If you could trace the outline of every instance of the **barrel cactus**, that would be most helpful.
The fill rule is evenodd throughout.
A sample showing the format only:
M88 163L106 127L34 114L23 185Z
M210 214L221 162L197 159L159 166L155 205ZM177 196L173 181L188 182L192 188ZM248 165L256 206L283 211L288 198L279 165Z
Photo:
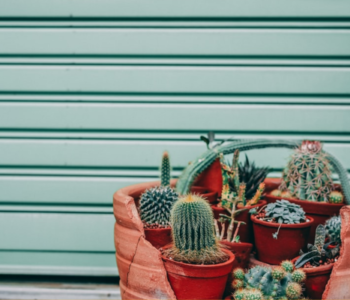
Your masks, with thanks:
M326 233L329 238L331 242L336 242L334 243L340 244L341 242L341 217L339 216L335 216L326 221L325 227Z
M289 191L292 198L297 198L303 200L322 202L329 202L329 197L334 188L331 176L332 173L327 154L322 149L322 144L317 141L304 141L300 147L296 148L294 153L291 157L283 173L282 182L279 188L282 191Z
M227 260L228 256L221 248L215 236L214 229L214 224L213 213L210 206L206 200L196 195L190 194L179 198L179 199L174 205L171 212L171 217L173 244L171 248L165 250L164 253L166 256L178 261L195 264L215 264Z
M143 221L146 227L150 226L167 227L170 225L170 212L174 203L178 200L178 195L176 191L170 187L170 165L168 153L164 152L162 159L161 170L161 185L147 190L141 195L139 208L141 220Z
M344 197L341 192L337 191L332 191L329 196L329 203L336 204L342 204L344 200Z
M280 266L272 268L257 266L251 269L245 274L242 269L236 269L233 273L234 279L232 285L236 290L233 296L235 300L246 300L255 299L259 300L270 299L300 299L302 292L301 284L306 278L305 273L301 270L295 270L292 262L288 261L283 261Z

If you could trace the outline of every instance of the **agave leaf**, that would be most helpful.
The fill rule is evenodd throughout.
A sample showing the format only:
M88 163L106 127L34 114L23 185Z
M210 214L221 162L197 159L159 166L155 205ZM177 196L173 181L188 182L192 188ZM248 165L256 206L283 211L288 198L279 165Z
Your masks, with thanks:
M306 264L304 263L306 263L311 260L317 257L320 257L320 255L318 251L312 251L307 253L306 253L300 256L296 262L295 263L295 268L300 268Z

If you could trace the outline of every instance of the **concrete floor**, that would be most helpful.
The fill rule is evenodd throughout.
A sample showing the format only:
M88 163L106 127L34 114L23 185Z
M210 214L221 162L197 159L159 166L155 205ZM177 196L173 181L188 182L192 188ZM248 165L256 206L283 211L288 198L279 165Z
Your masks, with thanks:
M53 283L13 282L0 282L0 299L24 299L28 300L41 299L96 299L100 300L103 299L110 299L117 300L121 299L119 286L111 284L66 283Z

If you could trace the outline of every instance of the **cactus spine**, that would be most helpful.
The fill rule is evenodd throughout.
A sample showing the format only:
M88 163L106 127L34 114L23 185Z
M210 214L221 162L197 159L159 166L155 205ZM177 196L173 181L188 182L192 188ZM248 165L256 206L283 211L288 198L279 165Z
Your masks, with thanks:
M326 221L325 228L327 236L330 238L330 241L340 244L341 242L341 217L339 216L335 216Z
M141 220L142 220L147 228L150 225L158 225L161 227L168 227L170 224L170 212L174 203L178 200L178 195L176 191L170 187L170 167L169 156L167 152L164 152L162 159L161 170L161 186L155 187L147 190L141 195L140 202L140 208L139 206Z
M282 182L279 188L283 191L289 191L293 197L303 200L322 202L329 202L329 196L333 189L333 182L331 178L331 170L327 155L322 149L321 143L316 141L304 141L300 147L296 148L289 161L286 168L283 173L283 177Z
M302 270L293 270L293 264L289 261L283 261L280 266L272 269L259 266L257 266L251 269L242 277L243 269L237 269L233 271L234 278L233 285L236 287L243 286L243 288L238 288L233 295L234 299L245 300L251 299L251 294L253 290L255 295L260 295L257 291L261 293L261 299L299 299L301 295L302 291L300 283L305 280L306 276Z
M171 213L172 235L174 244L172 248L165 250L164 254L169 257L177 261L196 264L215 264L227 260L227 254L224 253L220 247L215 237L214 228L213 213L207 201L198 196L189 194L189 195L181 197L179 199L174 205Z

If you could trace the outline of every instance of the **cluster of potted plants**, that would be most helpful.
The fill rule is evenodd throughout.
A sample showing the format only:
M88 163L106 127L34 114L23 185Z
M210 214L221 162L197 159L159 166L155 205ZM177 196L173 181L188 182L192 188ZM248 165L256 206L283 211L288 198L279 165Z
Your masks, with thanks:
M161 166L161 184L145 190L135 199L138 204L138 213L142 223L145 239L156 248L164 264L168 281L177 299L221 299L225 296L236 300L263 299L300 299L304 296L314 299L320 299L334 264L339 256L341 244L340 235L341 221L338 215L344 201L340 186L334 184L331 178L331 166L327 154L323 151L320 143L305 141L299 148L289 142L275 142L270 143L246 142L232 143L237 147L229 146L210 147L209 152L193 162L184 171L175 188L170 179L170 165L168 153L164 153ZM258 168L246 158L245 163L239 163L239 148L246 151L250 147L262 148L270 145L277 146L296 148L280 180L266 179L268 168ZM223 157L232 150L233 154L232 163L227 163ZM307 244L312 240L313 244Z

